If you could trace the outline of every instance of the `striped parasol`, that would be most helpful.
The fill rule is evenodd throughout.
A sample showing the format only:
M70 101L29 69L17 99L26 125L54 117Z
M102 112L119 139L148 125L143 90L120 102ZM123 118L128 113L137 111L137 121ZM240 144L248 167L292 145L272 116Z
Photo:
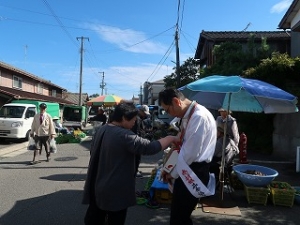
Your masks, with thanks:
M119 104L122 99L122 98L116 95L102 95L95 98L94 98L87 102L87 106L113 106Z

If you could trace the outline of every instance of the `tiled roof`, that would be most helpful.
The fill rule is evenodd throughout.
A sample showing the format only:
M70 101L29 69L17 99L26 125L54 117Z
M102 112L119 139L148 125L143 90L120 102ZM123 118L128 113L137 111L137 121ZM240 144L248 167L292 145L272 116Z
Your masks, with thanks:
M26 92L21 90L5 87L0 86L0 93L11 97L11 100L16 99L23 99L36 100L50 102L56 102L60 104L74 104L74 103L65 99L49 96L37 94L38 93Z
M6 63L0 61L0 69L1 67L10 71L14 71L18 73L28 77L30 78L38 81L52 86L60 89L64 91L66 91L66 89L55 84L48 80L43 79L30 73L15 67Z
M292 29L291 25L292 21L297 15L300 9L300 1L298 0L294 0L287 11L284 16L280 22L278 26L278 28L283 29Z
M250 35L254 35L255 40L256 39L260 39L263 37L267 38L267 40L277 39L290 38L290 32L280 31L216 31L218 32L212 31L202 31L200 35L201 38L204 38L210 40L217 40L219 41L226 40L230 41L230 39L239 39L240 41L245 38L245 40L249 39Z
M63 98L69 101L74 103L72 104L77 104L78 106L79 102L79 93L75 93L65 92L63 94ZM82 93L81 97L81 101L83 105L84 104L88 101L89 101L89 97L87 93Z

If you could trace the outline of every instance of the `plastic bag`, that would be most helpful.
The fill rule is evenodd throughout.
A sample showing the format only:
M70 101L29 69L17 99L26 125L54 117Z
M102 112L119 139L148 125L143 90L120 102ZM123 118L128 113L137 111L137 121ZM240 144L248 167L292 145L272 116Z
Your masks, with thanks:
M52 138L49 143L50 148L50 152L52 153L56 153L57 152L57 148L55 139L53 138Z
M35 140L31 137L30 137L27 148L27 150L37 150Z

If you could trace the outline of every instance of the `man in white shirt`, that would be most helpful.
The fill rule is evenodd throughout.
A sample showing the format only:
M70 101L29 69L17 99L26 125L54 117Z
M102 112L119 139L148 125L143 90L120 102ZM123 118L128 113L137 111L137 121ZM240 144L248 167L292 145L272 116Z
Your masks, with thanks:
M175 89L167 89L159 93L159 105L161 105L167 113L175 117L181 118L181 125L180 129L182 140L177 146L180 150L178 158L184 159L184 161L202 182L206 187L210 181L209 164L213 158L216 142L217 130L215 120L212 114L203 106L186 98L181 92ZM169 182L173 179L175 179L173 187L173 194L171 206L170 225L192 225L193 223L190 217L194 209L198 202L198 198L191 193L184 182L181 177L183 171L179 171L179 160L177 164L170 173L162 171L162 176L164 180Z

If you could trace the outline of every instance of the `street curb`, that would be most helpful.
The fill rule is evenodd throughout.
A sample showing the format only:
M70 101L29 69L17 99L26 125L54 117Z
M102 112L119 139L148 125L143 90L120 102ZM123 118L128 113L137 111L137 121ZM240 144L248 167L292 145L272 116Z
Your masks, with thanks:
M23 150L25 148L27 148L28 142L22 142L24 143L15 144L12 146L6 147L0 150L0 156L4 156L5 155L16 151Z
M2 157L13 152L16 152L24 149L27 148L28 144L28 142L22 142L24 143L15 144L12 146L6 147L1 149L0 152L0 157ZM81 143L86 141L90 141L92 138L92 136L86 136L85 138L81 138L83 139L79 142Z

